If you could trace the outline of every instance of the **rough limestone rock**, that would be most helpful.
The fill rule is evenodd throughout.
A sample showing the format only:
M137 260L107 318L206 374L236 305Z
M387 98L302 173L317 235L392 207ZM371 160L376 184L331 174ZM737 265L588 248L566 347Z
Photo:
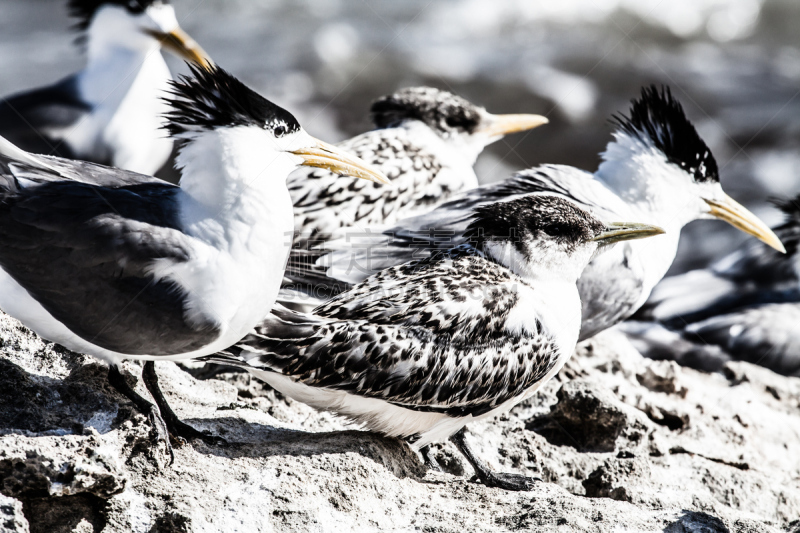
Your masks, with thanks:
M405 443L363 432L328 413L320 413L280 395L243 373L224 372L204 381L192 377L214 375L207 369L158 364L162 384L175 410L189 423L225 437L228 447L211 447L199 442L176 448L175 461L170 467L162 447L152 445L154 433L147 419L106 384L106 368L91 358L69 352L45 342L7 316L0 317L0 532L241 532L370 531L479 532L509 531L714 533L800 531L800 379L782 377L746 363L728 363L722 373L702 373L670 363L643 359L620 334L609 332L580 347L561 374L532 399L500 418L471 425L469 438L483 458L498 469L540 477L543 481L527 494L506 492L471 481L472 470L448 443L435 446L446 473L427 472L419 457ZM145 395L137 364L128 363L129 380Z

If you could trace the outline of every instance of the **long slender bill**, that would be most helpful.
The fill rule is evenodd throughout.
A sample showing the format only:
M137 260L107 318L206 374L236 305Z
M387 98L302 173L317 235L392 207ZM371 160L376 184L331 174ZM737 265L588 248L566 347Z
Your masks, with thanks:
M314 138L317 144L313 147L301 149L290 152L303 158L303 165L313 167L323 168L343 176L351 176L385 184L391 183L382 173L362 160L334 146Z
M192 37L179 27L167 33L151 30L145 30L145 32L159 40L163 48L168 50L176 55L201 67L213 66L214 62Z
M602 233L592 239L604 245L612 244L617 242L644 238L666 233L663 229L657 226L637 223L611 223L606 225Z
M706 203L710 206L710 213L714 216L727 222L738 229L759 239L769 246L782 253L786 253L785 247L780 240L768 226L751 212L728 195L725 195L721 201L705 199Z
M530 114L508 114L506 115L493 115L487 120L485 125L479 128L479 131L486 134L491 137L507 135L513 133L530 130L550 122L545 116Z

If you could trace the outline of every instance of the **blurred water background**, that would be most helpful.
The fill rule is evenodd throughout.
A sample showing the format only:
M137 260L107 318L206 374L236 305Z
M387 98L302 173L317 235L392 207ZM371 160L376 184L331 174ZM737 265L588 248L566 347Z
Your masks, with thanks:
M772 225L782 219L767 199L800 194L800 0L276 0L173 0L182 26L222 65L259 91L294 112L310 133L333 142L370 129L367 111L372 99L408 85L431 85L451 90L496 112L533 112L549 116L551 124L523 135L515 135L490 147L479 160L476 171L483 182L503 179L516 170L544 163L563 163L594 171L611 131L609 119L613 113L624 112L643 84L669 84L717 157L725 189ZM80 68L84 60L62 0L0 0L0 96L49 83ZM719 221L700 221L687 226L672 273L705 265L747 238ZM176 72L186 69L178 60L168 59Z

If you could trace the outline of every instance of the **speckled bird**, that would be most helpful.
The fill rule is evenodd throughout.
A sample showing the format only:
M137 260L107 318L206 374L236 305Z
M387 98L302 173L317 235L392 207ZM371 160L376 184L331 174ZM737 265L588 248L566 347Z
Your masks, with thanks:
M647 87L632 103L629 115L615 116L616 131L602 156L603 160L595 174L564 165L547 165L524 171L504 181L482 186L462 194L426 214L401 220L389 229L379 229L368 236L360 227L343 239L325 244L329 250L339 250L300 271L289 272L296 289L327 297L381 269L448 249L464 240L469 213L477 206L496 201L509 201L532 194L554 195L568 199L605 221L638 220L665 228L666 234L652 239L625 243L594 259L579 278L578 286L583 304L583 316L580 340L584 340L628 318L644 304L653 288L664 276L674 260L682 227L695 219L716 217L756 237L779 252L785 251L778 237L761 221L722 190L717 164L710 150L668 88Z
M280 392L322 410L332 411L362 423L370 430L409 440L415 449L425 449L430 443L451 438L474 468L483 484L514 490L528 490L534 481L521 475L494 473L469 449L463 429L470 422L497 415L533 394L559 370L574 349L580 325L580 303L575 281L598 248L612 243L659 234L662 229L633 223L605 224L566 200L543 196L530 196L475 208L465 231L469 241L438 256L391 267L371 277L308 314L277 308L254 332L223 355L213 356L211 360L241 365Z
M323 170L299 171L290 176L289 187L294 202L296 235L295 244L296 251L290 261L290 271L296 262L304 264L304 251L327 241L341 227L361 227L390 224L401 218L425 212L455 195L478 185L473 165L484 148L508 134L533 129L548 122L544 116L523 114L495 115L457 95L431 87L416 87L404 89L375 101L371 107L371 117L377 129L342 142L338 147L357 156L381 171L391 180L393 187L372 186L362 180L337 180L335 176Z

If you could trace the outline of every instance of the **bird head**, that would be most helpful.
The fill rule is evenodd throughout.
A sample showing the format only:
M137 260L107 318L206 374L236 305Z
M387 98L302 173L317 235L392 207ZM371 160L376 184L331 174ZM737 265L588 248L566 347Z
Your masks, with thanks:
M529 130L548 123L544 116L523 114L495 115L489 113L483 108L447 91L429 87L414 87L403 89L391 95L385 96L375 101L371 108L371 117L378 128L397 127L408 121L422 122L440 137L457 148L474 161L485 147L508 134Z
M605 161L600 169L605 178L615 179L610 174L637 176L645 175L642 179L659 181L662 185L658 190L671 192L666 198L650 198L654 202L672 202L686 222L697 218L718 218L751 235L780 251L785 251L778 237L752 213L725 193L720 183L719 169L713 154L685 114L681 105L666 87L659 90L654 86L642 88L641 97L632 101L629 116L621 115L614 117L617 128L614 142L610 143L604 155ZM635 190L634 184L629 190ZM650 196L662 196L654 193Z
M212 60L200 46L182 29L178 23L174 9L167 0L69 0L69 12L77 19L76 28L86 32L91 47L96 40L96 46L106 47L111 46L139 50L147 50L162 47L174 53L183 59L202 66L212 64Z
M555 279L574 283L594 255L601 249L617 242L647 237L664 233L662 229L656 226L630 222L604 223L588 212L560 197L541 195L527 195L511 201L493 203L476 208L473 220L467 230L467 238L474 246L519 275L532 279Z
M203 68L190 65L191 74L172 82L172 91L167 100L172 110L166 114L167 123L165 127L173 137L183 141L177 165L199 174L214 172L254 183L259 176L276 177L283 180L298 166L320 167L336 173L382 182L388 182L382 174L356 157L313 137L306 132L291 113L261 96L223 69L214 65Z

